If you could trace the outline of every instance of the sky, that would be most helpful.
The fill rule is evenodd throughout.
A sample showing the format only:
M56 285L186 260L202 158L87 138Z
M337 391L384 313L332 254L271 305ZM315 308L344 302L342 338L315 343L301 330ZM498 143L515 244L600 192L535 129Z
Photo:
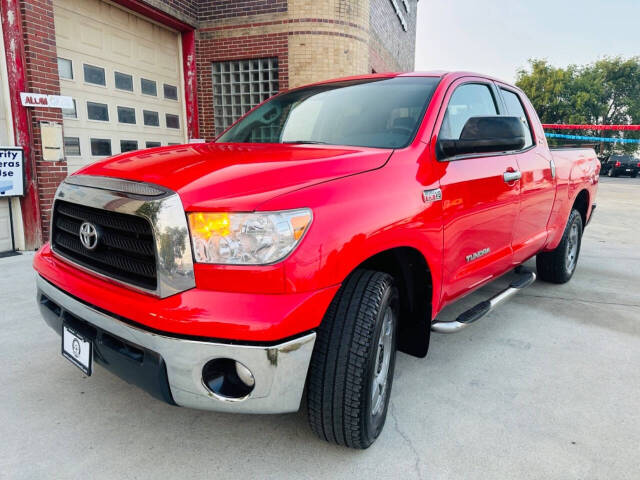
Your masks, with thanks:
M526 67L528 58L545 58L556 67L564 67L570 64L590 63L604 56L629 56L640 55L640 0L419 0L418 7L415 70L467 70L489 75L514 83L518 69Z

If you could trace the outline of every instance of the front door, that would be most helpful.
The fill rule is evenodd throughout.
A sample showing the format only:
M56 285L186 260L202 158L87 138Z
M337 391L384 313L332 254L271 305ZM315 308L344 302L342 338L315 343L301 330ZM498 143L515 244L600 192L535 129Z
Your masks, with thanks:
M443 267L443 289L442 306L508 270L512 263L512 234L518 213L519 182L505 182L504 173L518 170L517 155L468 155L444 160L446 164L441 181L444 232ZM447 108L441 114L438 138L458 139L467 120L472 117L500 115L497 92L493 84L481 79L464 79L452 86L445 101Z

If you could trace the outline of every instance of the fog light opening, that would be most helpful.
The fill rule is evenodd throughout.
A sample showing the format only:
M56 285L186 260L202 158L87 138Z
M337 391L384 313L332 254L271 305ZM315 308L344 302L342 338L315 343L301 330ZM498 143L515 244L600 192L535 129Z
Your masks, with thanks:
M247 367L239 362L228 358L220 358L208 361L203 368L202 373L203 383L213 394L224 399L231 400L241 400L246 398L252 391L255 385L255 380L253 375Z

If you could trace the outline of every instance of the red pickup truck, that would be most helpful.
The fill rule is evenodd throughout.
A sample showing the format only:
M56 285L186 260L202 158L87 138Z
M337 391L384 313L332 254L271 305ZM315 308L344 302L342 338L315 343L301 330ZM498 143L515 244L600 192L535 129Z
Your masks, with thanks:
M276 413L297 411L306 387L309 423L322 439L355 448L368 448L382 431L390 397L396 349L422 358L427 352L431 332L456 332L481 318L503 300L535 281L535 273L520 266L536 255L537 275L546 282L567 283L576 269L582 233L593 213L600 165L592 149L549 150L540 121L527 97L519 89L488 77L469 73L413 73L362 76L315 84L279 94L248 113L213 143L166 147L122 154L93 164L68 177L58 188L52 210L51 239L35 256L39 306L46 321L62 338L61 353L89 376L95 362L171 405L229 412ZM439 318L442 308L508 272L516 272L510 287L453 319Z

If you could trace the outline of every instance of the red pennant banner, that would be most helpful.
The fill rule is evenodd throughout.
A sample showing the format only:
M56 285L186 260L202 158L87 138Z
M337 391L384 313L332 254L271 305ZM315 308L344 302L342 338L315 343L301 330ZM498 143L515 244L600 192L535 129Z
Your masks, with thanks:
M603 130L626 131L640 131L640 125L580 125L558 124L543 124L543 129L556 130Z

